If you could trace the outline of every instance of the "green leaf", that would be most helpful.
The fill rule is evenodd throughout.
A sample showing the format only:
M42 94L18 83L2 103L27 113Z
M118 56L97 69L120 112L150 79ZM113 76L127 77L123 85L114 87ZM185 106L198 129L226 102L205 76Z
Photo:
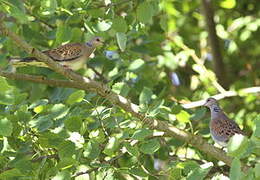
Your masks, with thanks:
M260 138L260 115L258 115L254 120L255 125L254 134L253 135L259 138Z
M32 116L30 112L19 111L18 110L16 114L20 122L29 122L32 118Z
M100 154L101 150L100 149L100 144L96 142L91 140L91 142L90 140L84 148L84 152L83 153L84 157L88 158L92 160L97 159Z
M13 169L7 170L1 173L0 175L0 179L4 179L2 180L6 179L10 179L13 178L14 179L18 179L13 177L16 177L23 176L23 172L22 174L18 169L14 168Z
M72 0L63 0L61 1L64 7L69 8L70 8L74 1Z
M188 123L190 120L190 114L187 112L183 110L181 110L181 112L176 115L177 120L183 123Z
M14 167L20 170L20 172L24 173L24 174L28 173L33 170L33 168L32 163L28 157L23 157L18 159L17 160L13 165Z
M140 22L145 23L151 23L152 21L153 13L153 9L152 5L148 2L144 2L140 4L137 8L137 18Z
M154 117L160 112L160 108L163 106L164 102L163 98L162 100L158 100L153 103L149 109L148 113L149 115L149 117Z
M235 7L236 5L236 0L222 0L222 3L221 1L220 6L227 9L231 9Z
M135 71L141 68L145 63L142 59L137 59L133 61L128 68L130 71Z
M125 51L126 47L127 37L125 33L119 32L117 33L116 34L117 42L119 47L122 52Z
M192 171L198 168L199 168L199 166L197 162L193 161L190 160L190 161L181 162L177 164L177 167L181 168L182 170L183 168L183 172L186 176L187 175Z
M151 140L150 140L141 144L140 149L140 151L146 154L152 154L156 152L160 147L160 144L157 139L153 139Z
M31 127L36 128L37 128L37 130L41 132L45 131L50 128L53 124L53 119L51 115L44 115L46 116L41 116L38 118L36 118L30 121L29 123Z
M64 121L65 126L69 131L74 132L79 132L82 125L82 118L78 116L72 116L68 118Z
M5 79L6 78L0 77L0 104L9 105L10 105L14 104L15 100L14 89L14 87L9 85Z
M82 29L74 27L71 31L72 36L71 39L72 42L80 42L83 34L83 31L80 30Z
M240 179L241 175L241 164L239 159L238 158L234 158L231 165L230 174L229 173L230 180L236 180Z
M7 3L8 5L3 6L3 9L9 14L19 21L19 23L26 24L24 23L28 23L29 18L28 17L25 13L24 3L20 2L22 1L16 0L7 1L10 3Z
M140 129L136 131L135 132L132 136L132 139L135 139L141 141L143 140L147 137L152 135L153 133L153 131L149 129Z
M78 90L74 92L67 98L66 103L70 105L72 105L72 104L80 102L84 99L85 95L85 91L81 90Z
M131 168L129 171L129 173L140 177L146 177L149 175L140 167L133 167L135 168Z
M113 19L112 24L112 28L117 32L125 33L127 30L127 24L123 17L119 16L117 16L117 17Z
M13 130L13 126L11 122L6 118L0 117L1 118L0 121L0 135L5 136L11 136Z
M95 131L91 131L89 134L89 138L94 140L98 142L99 143L104 143L102 142L106 141L105 135L103 131L101 130L93 130Z
M206 108L199 108L199 109L195 111L195 112L190 118L190 120L194 121L199 120L200 120L204 117L206 112Z
M97 30L100 31L106 31L110 29L111 28L111 24L113 23L105 21L101 20L103 21L99 21L97 24Z
M70 157L65 157L61 159L57 165L57 168L60 169L72 167L73 165L77 163L78 162L74 159Z
M181 179L182 175L182 170L178 168L172 168L169 170L169 174L171 178L175 180L180 179Z
M0 104L7 105L11 105L15 103L15 98L13 93L11 92L13 91L9 91L5 93L4 94L0 92Z
M49 100L45 99L42 99L38 100L30 105L30 106L27 108L32 109L36 107L41 105L45 105L48 104Z
M41 134L39 138L40 145L45 148L59 148L57 147L61 144L60 143L64 141L67 137L63 137L59 134L55 134L50 132L45 132L41 133Z
M129 94L128 93L130 90L129 86L125 83L123 82L118 82L114 84L112 88L112 90L116 93L121 95L125 97Z
M71 175L69 170L63 170L59 172L56 174L57 175L53 177L52 180L67 180L71 179Z
M54 119L59 119L64 117L68 114L69 110L69 108L63 104L56 104L50 109L50 114L48 115Z
M115 137L111 137L108 142L103 152L107 155L110 156L114 155L114 153L117 149L119 145L119 140Z
M254 170L255 174L256 179L257 178L260 178L260 163L257 163L255 166Z
M70 41L72 36L70 28L67 26L69 25L61 24L57 27L56 36L56 40L55 44L58 45L62 44L63 43L69 42Z
M151 89L146 87L144 87L139 97L139 103L140 105L144 104L142 105L146 104L150 104L149 103L152 97L153 93Z
M182 106L178 105L174 105L171 111L173 114L177 114L181 112L182 108Z
M227 154L233 157L238 157L236 158L242 157L242 156L247 150L249 144L248 139L248 138L240 134L235 134L235 135L231 137L228 143L227 152Z
M10 90L13 89L13 86L10 86L7 82L5 78L0 76L0 92L6 93L5 92Z
M208 173L211 168L211 167L203 169L203 168L198 167L198 168L195 169L190 172L187 177L187 180L204 180L205 177Z
M45 15L50 15L54 13L55 13L55 11L58 5L56 0L42 0L41 3L42 14Z
M75 144L73 142L69 141L65 141L61 143L58 147L58 152L59 156L61 159L69 157L72 157L73 154L75 154Z
M139 156L139 152L137 147L135 146L133 146L129 143L124 143L124 147L125 147L127 151L130 155L138 157Z

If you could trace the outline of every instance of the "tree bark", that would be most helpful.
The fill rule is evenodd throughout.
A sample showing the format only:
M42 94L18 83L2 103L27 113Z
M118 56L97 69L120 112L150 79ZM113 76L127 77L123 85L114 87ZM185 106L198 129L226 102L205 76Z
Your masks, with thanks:
M214 10L212 5L211 0L202 0L202 2L203 12L205 17L207 30L208 32L209 42L213 57L213 63L214 71L219 81L219 82L223 87L228 88L228 80L226 76L225 66L223 60L220 48L219 40L216 33L216 25L214 21Z

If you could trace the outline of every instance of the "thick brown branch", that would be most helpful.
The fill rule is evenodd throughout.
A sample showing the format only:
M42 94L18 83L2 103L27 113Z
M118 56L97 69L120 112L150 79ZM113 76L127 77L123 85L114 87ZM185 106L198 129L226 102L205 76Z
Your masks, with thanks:
M81 89L90 91L94 92L107 99L112 103L120 107L133 116L141 120L144 124L148 125L152 129L156 129L164 132L168 135L174 138L184 141L188 143L211 156L219 160L224 162L230 166L233 158L227 156L223 151L209 144L204 140L200 136L189 133L179 129L171 125L156 119L146 117L145 115L139 112L139 107L135 104L131 103L131 101L122 96L119 95L111 91L108 87L103 84L89 79L90 78L83 77L71 71L68 71L48 57L36 49L35 49L25 42L19 37L14 33L7 29L2 25L0 23L0 32L5 35L9 36L18 45L29 53L30 53L35 57L46 63L50 67L55 71L63 75L68 78L73 80L73 84L74 83L78 84L78 88Z
M216 32L214 18L214 10L211 3L211 0L202 0L202 4L204 15L205 16L206 24L209 36L209 40L213 56L214 70L219 81L222 86L227 87L227 79L225 70L225 66L223 62L223 59L221 53L218 37L217 38Z

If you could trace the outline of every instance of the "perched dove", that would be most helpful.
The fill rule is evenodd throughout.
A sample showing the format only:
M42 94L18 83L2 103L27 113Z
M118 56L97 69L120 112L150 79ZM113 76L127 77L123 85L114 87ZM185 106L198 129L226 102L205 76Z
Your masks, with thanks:
M101 37L95 37L89 41L85 43L71 43L64 45L58 47L54 49L44 51L42 52L51 58L55 61L60 63L61 64L65 67L71 69L75 71L79 69L84 68L86 64L86 61L89 57L95 50L98 46L102 45L103 41ZM24 66L31 65L46 67L48 66L44 63L39 61L34 57L27 57L25 58L11 58L9 62L14 67Z
M228 118L223 111L219 106L217 100L213 98L209 98L205 101L207 102L203 105L209 108L211 112L210 131L212 137L215 142L224 147L227 146L227 143L230 138L231 137L235 134L240 134L245 135L244 133L239 127L236 123L236 122Z

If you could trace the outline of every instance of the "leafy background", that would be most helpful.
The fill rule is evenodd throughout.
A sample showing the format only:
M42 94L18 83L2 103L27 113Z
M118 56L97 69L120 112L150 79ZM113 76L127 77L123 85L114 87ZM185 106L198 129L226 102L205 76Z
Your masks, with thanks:
M259 179L260 119L259 115L260 103L259 94L243 94L220 101L227 114L239 124L249 136L248 138L236 136L232 139L228 147L228 155L235 157L231 169L189 145L172 138L162 137L159 132L145 128L138 119L94 93L68 88L53 87L22 81L14 81L0 77L0 179L166 179L201 179L206 178L221 179L225 177L232 179ZM4 20L7 27L21 36L29 43L40 50L46 50L68 42L84 42L97 35L105 38L105 45L97 50L94 57L87 64L93 67L109 80L108 84L115 92L128 98L140 106L142 112L151 117L155 117L187 131L201 135L211 143L208 125L210 116L205 108L183 109L180 104L206 98L219 92L212 84L215 78L212 64L213 60L208 41L208 33L205 27L205 18L202 12L201 0L182 0L113 1L109 6L110 1L72 0L0 0L0 12L7 14ZM233 90L260 85L259 44L260 26L258 1L221 0L214 3L216 28L224 61L229 88ZM10 38L0 36L0 67L8 69L8 56L28 56ZM35 67L18 68L19 73L43 75L49 78L64 79L50 69ZM93 78L97 78L91 68L78 73ZM240 171L241 161L251 167L247 173ZM203 67L194 61L193 52L201 59ZM208 74L202 73L202 69L205 64ZM90 172L79 176L78 172Z

